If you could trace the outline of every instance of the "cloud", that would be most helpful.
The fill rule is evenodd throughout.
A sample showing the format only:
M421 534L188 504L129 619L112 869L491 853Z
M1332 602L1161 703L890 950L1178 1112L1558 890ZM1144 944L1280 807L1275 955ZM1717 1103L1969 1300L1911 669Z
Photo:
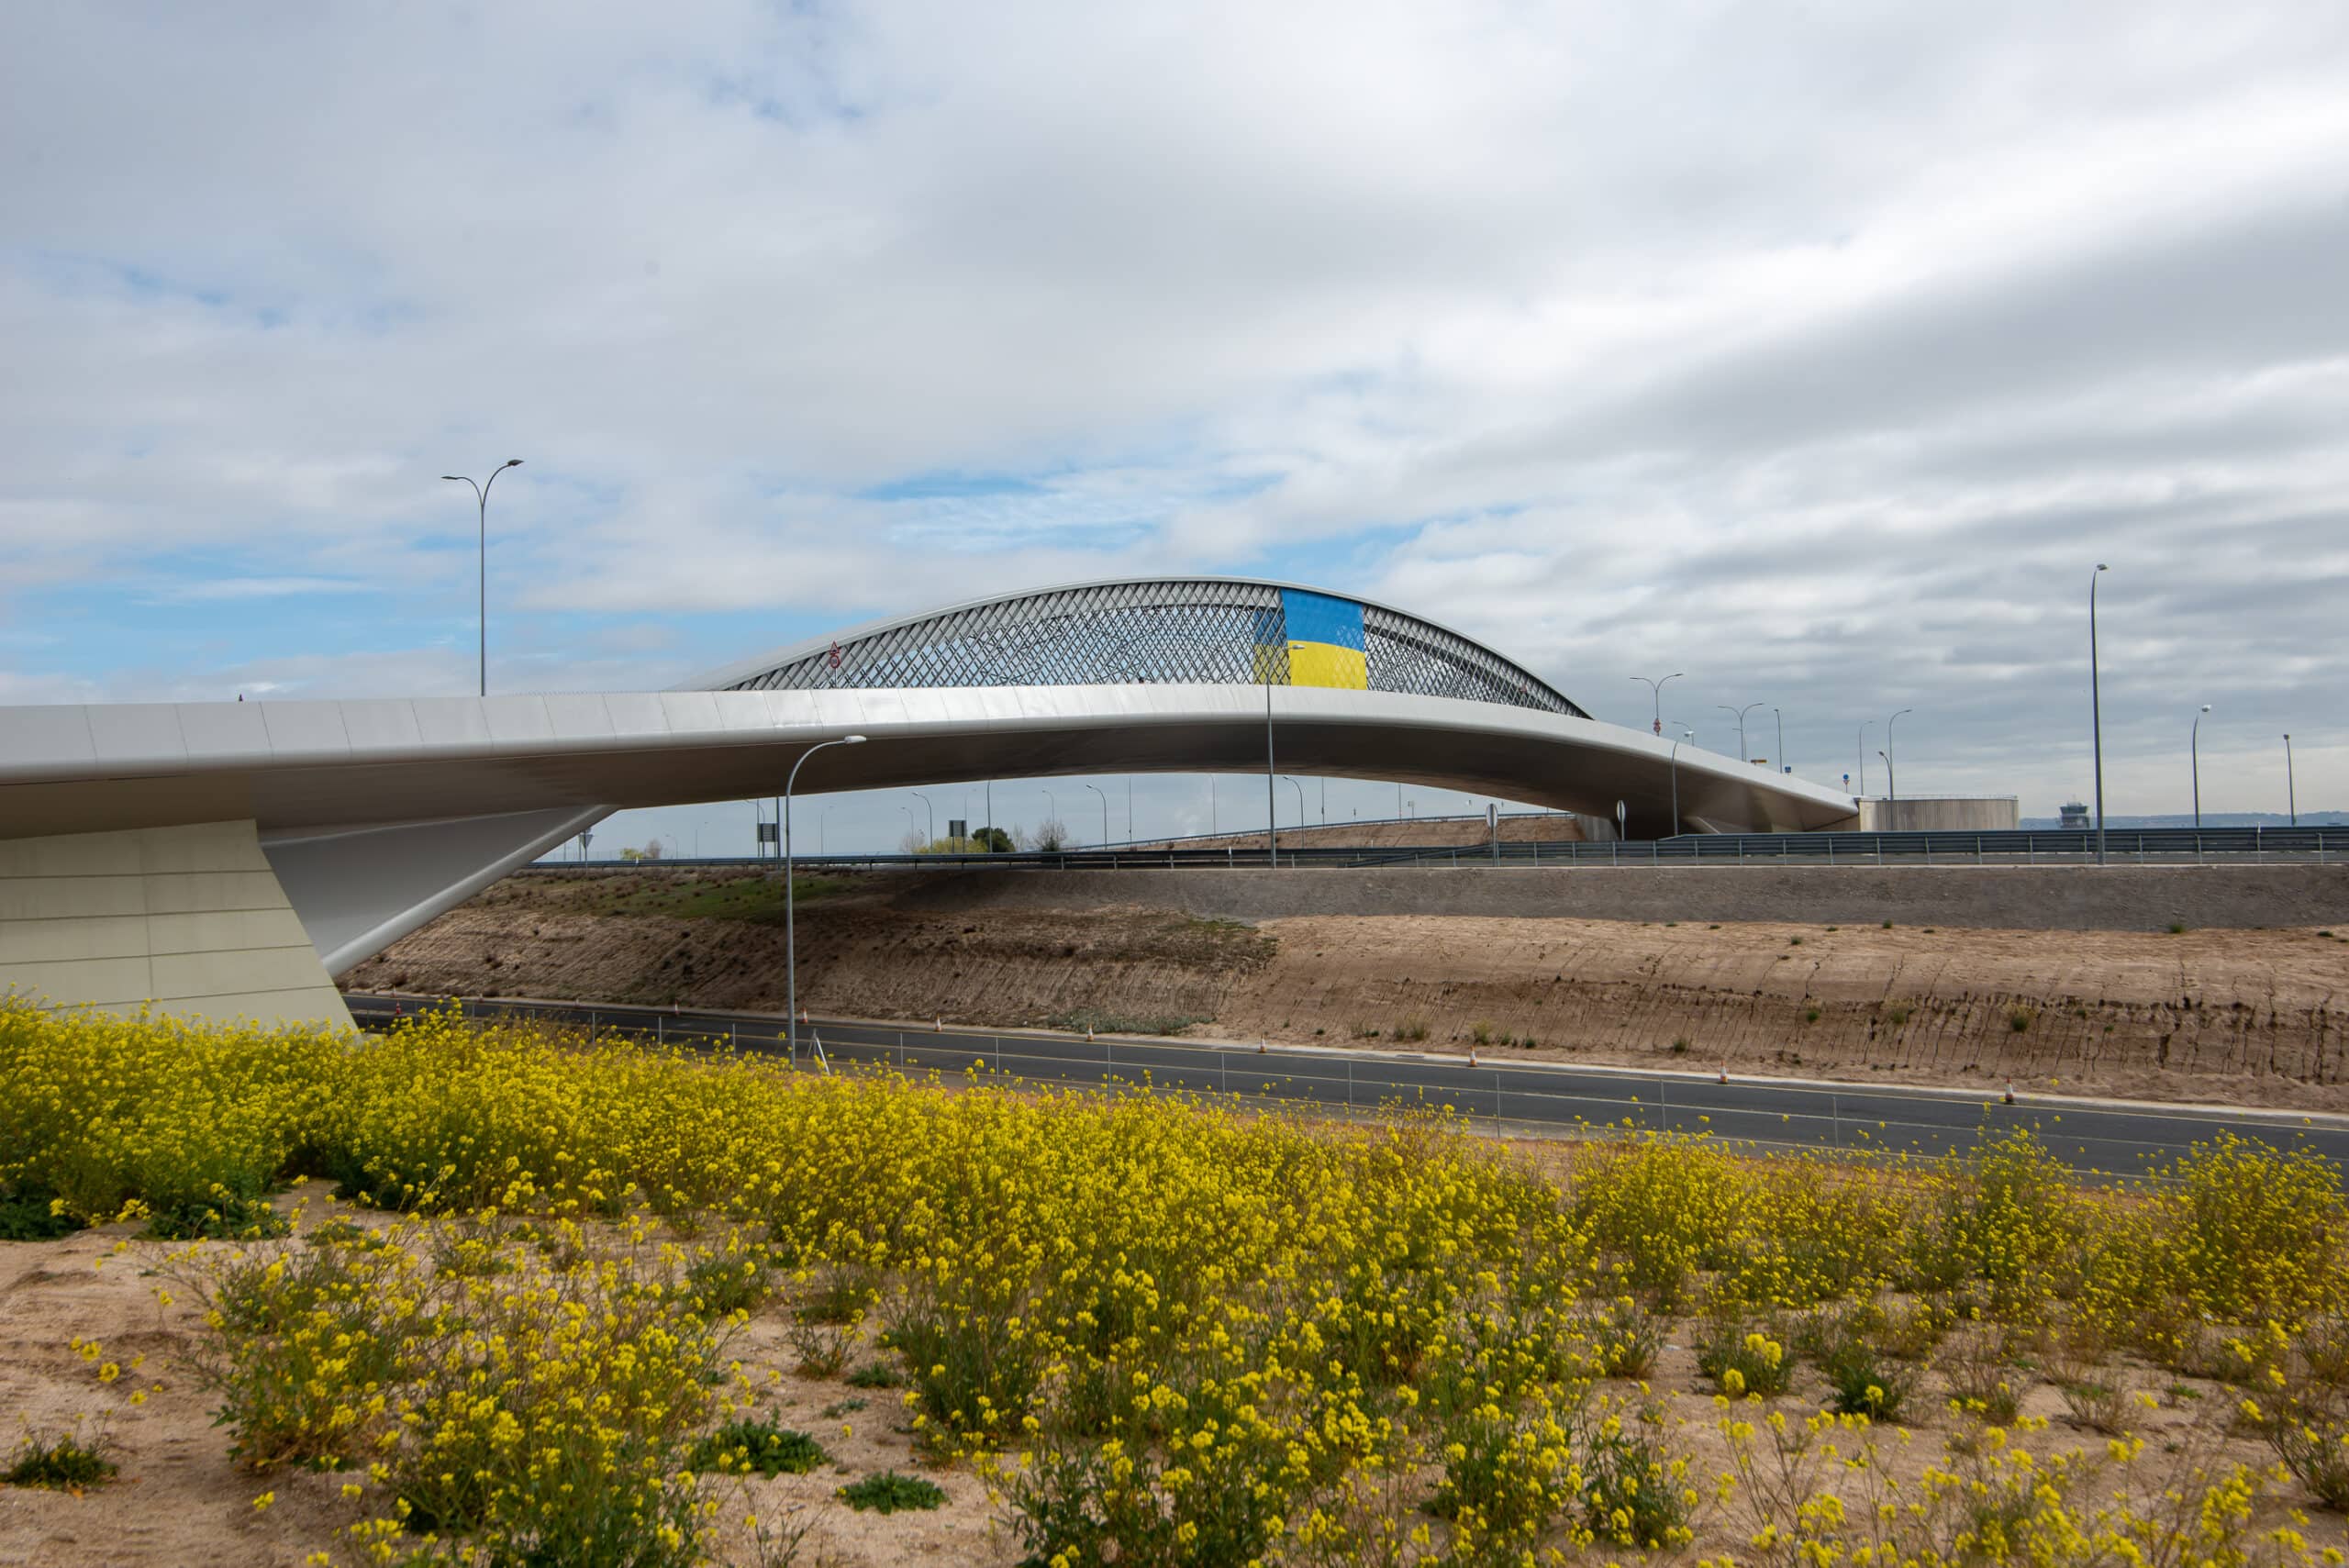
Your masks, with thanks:
M2179 718L2205 701L2249 791L2265 735L2321 730L2349 671L2335 623L2349 562L2349 12L2328 4L1934 4L1817 16L1673 2L1650 6L774 6L713 0L673 8L417 6L392 14L17 7L0 25L0 695L222 688L265 678L302 691L470 688L477 562L474 511L438 475L521 454L488 508L493 675L504 683L655 684L825 627L1035 583L1147 571L1258 570L1370 592L1492 639L1605 716L1642 720L1631 674L1675 667L1708 744L1726 703L1776 702L1796 762L1840 773L1862 722L1902 707L1903 781L2022 790L2035 813L2083 771L2087 569L2111 562L2101 597L2109 771L2153 807L2176 804ZM2301 797L2349 799L2349 777L2312 739Z

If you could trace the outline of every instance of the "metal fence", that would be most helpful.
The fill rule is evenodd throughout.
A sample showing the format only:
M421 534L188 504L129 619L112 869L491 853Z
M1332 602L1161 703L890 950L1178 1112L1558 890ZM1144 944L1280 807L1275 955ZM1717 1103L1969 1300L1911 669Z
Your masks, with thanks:
M2095 862L2098 846L2093 829L1967 832L1856 832L1687 835L1659 840L1618 842L1491 842L1465 846L1278 847L1278 864L1347 868L1498 864L1580 868L1688 865L2073 864ZM2349 859L2349 827L2108 830L2107 861L2132 864L2333 862ZM1000 868L1102 870L1264 866L1274 852L1262 843L1252 846L1134 848L983 853L841 853L796 857L801 868L880 869ZM774 864L774 861L748 856L639 861L541 862L528 870L617 869L645 863L699 868Z

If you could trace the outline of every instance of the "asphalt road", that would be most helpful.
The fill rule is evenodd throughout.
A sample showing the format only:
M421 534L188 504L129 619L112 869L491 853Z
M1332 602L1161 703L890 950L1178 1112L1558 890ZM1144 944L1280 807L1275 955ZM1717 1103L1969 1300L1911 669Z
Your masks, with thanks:
M2056 1157L2082 1173L2139 1175L2226 1131L2283 1150L2309 1149L2349 1168L2349 1118L2021 1095L2009 1106L1997 1084L1980 1091L1843 1084L1646 1072L1504 1060L1501 1051L1474 1065L1462 1057L1347 1049L1248 1045L950 1028L941 1029L818 1019L799 1029L803 1062L818 1040L831 1065L873 1064L916 1073L998 1072L1040 1084L1098 1086L1130 1084L1373 1112L1394 1107L1443 1108L1511 1130L1536 1133L1599 1129L1708 1133L1729 1140L1884 1154L1951 1155L2019 1127L2035 1130ZM468 1017L510 1013L539 1016L654 1040L783 1054L785 1019L775 1015L503 1000L462 1003ZM432 1005L429 999L354 994L346 998L362 1027Z

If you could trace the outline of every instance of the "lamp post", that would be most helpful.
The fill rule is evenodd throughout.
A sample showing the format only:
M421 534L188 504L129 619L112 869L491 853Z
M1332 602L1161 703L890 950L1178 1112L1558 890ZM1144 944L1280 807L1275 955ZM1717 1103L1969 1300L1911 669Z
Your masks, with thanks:
M1677 796L1676 751L1683 740L1693 742L1693 731L1688 731L1672 742L1671 760L1671 779L1672 836L1677 837L1680 832L1680 817Z
M1096 793L1101 803L1103 828L1102 845L1106 847L1109 840L1108 808L1106 794L1097 787L1088 783L1082 786Z
M798 1013L796 996L796 912L793 884L793 856L790 824L790 803L798 771L816 752L831 746L861 744L866 740L865 735L853 733L834 740L821 742L803 752L794 762L788 773L783 797L782 837L785 875L787 997L786 1034L788 1061L796 1066L796 1031Z
M1264 688L1266 695L1266 764L1268 815L1267 841L1269 867L1278 869L1276 807L1276 781L1274 737L1273 685L1268 675Z
M1867 730L1873 727L1873 721L1865 721L1859 729L1858 740L1859 767L1859 796L1865 800L1866 795L1865 778L1865 739Z
M2190 755L2192 777L2194 825L2198 831L2201 826L2199 787L2199 727L2200 717L2211 712L2211 705L2206 704L2200 706L2190 732Z
M1735 707L1730 705L1716 705L1720 710L1733 713L1738 720L1740 742L1740 762L1750 762L1750 750L1747 745L1745 727L1745 714L1754 707L1767 705L1758 701L1741 707Z
M1897 781L1892 759L1894 754L1894 727L1898 717L1913 712L1913 708L1904 708L1892 716L1887 721L1887 747L1882 753L1886 762L1888 798L1897 802Z
M2091 653L2092 737L2094 762L2096 808L2096 855L2099 865L2106 863L2105 809L2102 789L2100 708L2100 677L2098 649L2096 600L2099 579L2109 568L2107 563L2097 563L2091 580L2089 610Z
M1306 824L1306 809L1301 783L1292 775L1282 775L1296 788L1298 803L1300 832Z
M1056 801L1052 791L1043 788L1041 792L1046 794L1048 804L1048 820L1058 826L1058 820Z
M1654 705L1653 732L1659 737L1663 735L1664 725L1661 716L1660 701L1661 686L1671 679L1681 678L1684 673L1674 673L1659 679L1635 675L1630 677L1636 682L1642 682L1651 685Z
M2294 783L2291 741L2290 734L2287 732L2283 735L2287 754L2288 793L2288 808L2290 825L2297 828L2296 787Z
M908 818L908 837L917 836L918 829L909 806L904 806L901 802L900 809Z
M924 803L926 815L926 843L932 844L936 843L934 811L933 805L923 792L917 790L908 791Z
M476 482L468 476L450 474L442 475L445 481L466 483L475 489L477 496L477 517L479 528L479 560L480 695L486 695L486 672L485 517L486 496L498 473L520 464L524 461L516 457L492 470L487 482Z
M1784 760L1783 717L1779 709L1774 706L1773 711L1776 725L1776 765L1782 773L1791 771Z

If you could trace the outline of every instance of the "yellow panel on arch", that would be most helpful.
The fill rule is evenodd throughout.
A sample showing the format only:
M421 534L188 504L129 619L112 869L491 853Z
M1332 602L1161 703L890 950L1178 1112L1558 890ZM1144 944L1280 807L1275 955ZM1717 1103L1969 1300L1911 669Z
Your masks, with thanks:
M1275 628L1269 614L1261 618L1255 660L1256 678L1266 683L1368 690L1368 675L1363 607L1353 601L1297 589L1283 589L1280 624Z

